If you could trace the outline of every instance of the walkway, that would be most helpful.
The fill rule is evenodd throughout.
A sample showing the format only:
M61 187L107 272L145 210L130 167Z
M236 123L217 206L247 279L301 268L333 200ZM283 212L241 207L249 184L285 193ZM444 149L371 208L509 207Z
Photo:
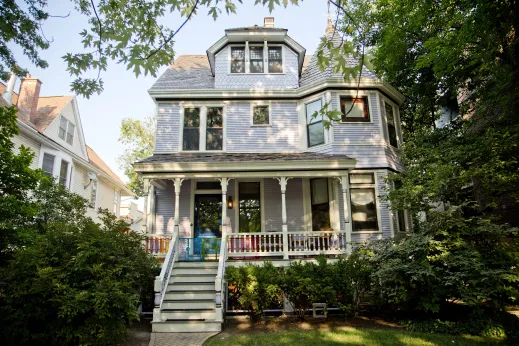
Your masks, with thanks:
M210 332L208 333L151 333L150 341L148 346L202 346L204 342L212 336L219 333Z

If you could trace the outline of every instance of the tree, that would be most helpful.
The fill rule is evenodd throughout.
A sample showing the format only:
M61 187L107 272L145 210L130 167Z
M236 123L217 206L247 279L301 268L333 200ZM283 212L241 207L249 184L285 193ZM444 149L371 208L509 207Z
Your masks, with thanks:
M155 119L150 116L143 121L127 118L122 120L121 127L121 133L119 139L120 142L127 146L123 155L121 155L118 159L121 169L123 169L125 174L130 180L127 186L138 196L144 196L143 183L142 179L135 171L133 167L133 163L139 160L151 156L153 151L154 141Z

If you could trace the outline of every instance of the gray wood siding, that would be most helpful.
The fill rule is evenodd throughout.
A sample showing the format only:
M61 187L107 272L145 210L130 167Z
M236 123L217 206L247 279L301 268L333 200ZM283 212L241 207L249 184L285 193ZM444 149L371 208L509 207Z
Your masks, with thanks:
M280 185L278 181L273 179L264 179L264 201L265 225L264 232L274 232L282 230L282 216L281 209L282 205L281 200L281 189Z
M285 45L284 50L284 74L231 74L229 66L230 62L229 57L229 50L227 46L219 52L215 58L215 89L274 89L299 88L298 63L297 54Z
M174 186L172 181L166 179L167 185L165 190L155 189L156 193L155 202L156 213L154 234L172 234L174 229L174 221L175 199ZM181 190L179 212L179 219L180 237L191 237L191 231L190 208L191 202L191 181L187 180L182 183Z
M287 185L286 198L287 216L288 232L301 232L305 231L304 218L303 196L302 187L302 179L296 178L288 181Z
M154 153L168 153L177 152L179 147L180 110L181 110L180 105L171 103L159 103L157 113L157 126L155 134L155 146Z
M271 126L251 126L251 104L243 102L230 104L227 108L227 118L226 122L227 130L227 152L269 152L292 151L299 151L299 138L297 102L272 102L271 109Z

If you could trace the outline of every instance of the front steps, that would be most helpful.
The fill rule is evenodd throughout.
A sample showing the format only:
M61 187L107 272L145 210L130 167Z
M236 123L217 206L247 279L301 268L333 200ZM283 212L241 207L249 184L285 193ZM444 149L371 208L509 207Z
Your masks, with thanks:
M160 312L160 321L156 321L152 322L152 332L217 332L221 331L221 322L215 320L216 315L215 294L215 279L218 268L218 262L204 261L206 262L175 262L168 284L163 303Z

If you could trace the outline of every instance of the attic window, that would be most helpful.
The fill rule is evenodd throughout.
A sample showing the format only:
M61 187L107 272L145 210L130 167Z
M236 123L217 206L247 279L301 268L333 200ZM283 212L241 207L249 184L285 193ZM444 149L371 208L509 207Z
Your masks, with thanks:
M231 47L231 73L245 73L245 47Z
M283 73L282 51L282 47L280 46L276 46L272 47L268 47L269 74L270 73Z
M263 58L263 47L259 46L249 47L250 65L250 73L263 73L264 71Z
M64 117L62 116L60 117L59 138L65 140L68 144L72 145L73 143L74 132L75 126L68 120Z

